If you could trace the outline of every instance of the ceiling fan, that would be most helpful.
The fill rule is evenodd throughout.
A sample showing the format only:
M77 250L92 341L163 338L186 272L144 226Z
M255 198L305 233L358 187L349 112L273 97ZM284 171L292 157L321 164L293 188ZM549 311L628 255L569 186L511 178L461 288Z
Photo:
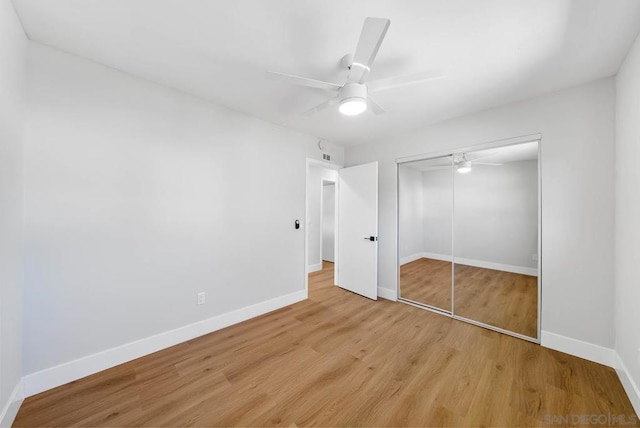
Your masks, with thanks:
M500 166L504 165L502 163L478 162L481 159L488 157L493 156L493 153L491 154L470 159L467 158L467 153L463 153L459 154L453 154L453 165L457 172L464 174L471 172L473 165ZM431 171L447 169L451 169L451 164L447 165L439 165L427 167L422 170L424 171Z
M471 160L467 159L467 154L462 152L461 156L456 157L455 154L453 159L456 170L460 173L464 174L470 172L472 168L472 164L479 165L495 166L499 166L503 165L502 163L478 162L478 160L488 157L493 156L494 153L483 156L477 157Z
M343 85L271 71L267 71L267 78L279 80L298 85L315 88L337 93L337 95L305 112L306 115L312 115L330 107L337 105L340 112L348 116L353 116L363 113L368 107L376 114L384 113L384 109L368 94L399 87L419 83L444 77L441 73L433 71L366 82L370 70L382 42L390 25L390 19L367 17L364 22L361 34L354 55L348 54L341 59L341 65L350 71L346 81Z

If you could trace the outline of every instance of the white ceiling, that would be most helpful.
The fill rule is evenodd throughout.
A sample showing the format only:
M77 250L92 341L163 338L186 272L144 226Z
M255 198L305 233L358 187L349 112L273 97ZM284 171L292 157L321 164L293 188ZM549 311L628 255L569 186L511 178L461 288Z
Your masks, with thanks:
M13 0L29 38L138 76L211 100L218 104L346 146L400 133L445 119L615 74L640 27L640 0L626 0L225 0ZM368 80L441 69L448 78L378 93L376 99L388 112L377 117L369 112L357 117L342 117L334 108L309 118L299 114L329 97L318 89L292 86L263 78L267 69L343 84L347 72L339 67L340 57L355 50L363 21L368 16L391 18L391 23Z

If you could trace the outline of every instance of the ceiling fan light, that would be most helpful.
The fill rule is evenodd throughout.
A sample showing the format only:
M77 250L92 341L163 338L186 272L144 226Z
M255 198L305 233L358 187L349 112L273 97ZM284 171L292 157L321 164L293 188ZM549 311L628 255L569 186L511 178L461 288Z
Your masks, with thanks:
M355 116L360 114L364 112L367 108L367 103L365 99L361 98L348 98L341 101L339 108L340 113L347 116Z
M471 162L469 161L463 161L458 164L456 168L457 168L457 172L464 174L469 173L471 170Z

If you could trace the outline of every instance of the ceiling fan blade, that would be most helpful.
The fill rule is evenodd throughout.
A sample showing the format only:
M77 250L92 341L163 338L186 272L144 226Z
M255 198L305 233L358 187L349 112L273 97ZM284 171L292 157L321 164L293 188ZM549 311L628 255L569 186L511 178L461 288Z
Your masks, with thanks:
M339 100L338 97L334 97L304 112L303 115L308 116L312 116L316 114L321 111L326 109L337 104Z
M386 112L377 102L370 97L369 96L367 100L370 108L373 113L377 115L382 114Z
M361 34L353 58L348 78L347 83L363 83L377 54L381 44L385 36L390 24L390 20L385 18L377 18L367 17L364 22Z
M382 79L367 83L368 92L374 92L381 91L424 82L445 78L445 77L440 71L428 71L409 75L393 77L385 79Z
M336 84L297 76L290 75L282 73L270 71L266 71L266 78L271 80L275 80L282 81L296 85L310 87L329 91L336 92L341 88L341 85Z

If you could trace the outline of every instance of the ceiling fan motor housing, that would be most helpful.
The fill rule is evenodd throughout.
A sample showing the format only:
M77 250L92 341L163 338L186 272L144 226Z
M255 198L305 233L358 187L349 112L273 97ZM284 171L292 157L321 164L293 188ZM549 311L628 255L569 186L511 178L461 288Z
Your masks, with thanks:
M356 116L367 110L367 89L366 85L358 83L346 83L339 91L338 97L340 101L339 111L344 115L349 116Z
M361 99L366 101L367 97L367 88L365 84L355 83L346 83L339 91L339 97L341 102L344 102L350 99Z

